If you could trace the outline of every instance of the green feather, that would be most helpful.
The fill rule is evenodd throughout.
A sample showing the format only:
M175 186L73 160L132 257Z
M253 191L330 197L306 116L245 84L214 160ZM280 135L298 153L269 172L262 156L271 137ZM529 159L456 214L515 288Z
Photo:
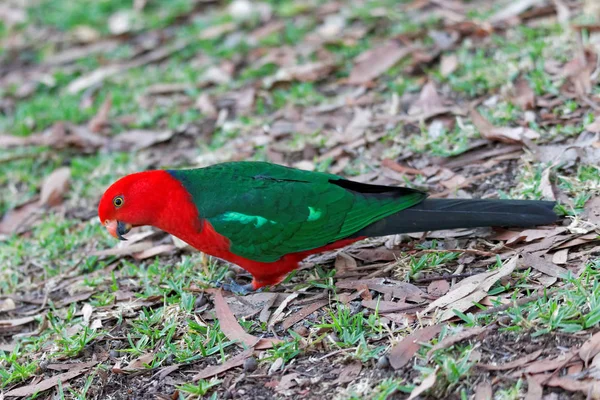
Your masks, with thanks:
M404 188L388 188L383 192L371 189L380 187L346 181L336 175L298 170L262 162L231 162L200 169L174 170L167 171L182 183L191 196L200 216L210 222L216 231L230 240L231 246L230 251L237 255L260 262L274 262L286 254L315 249L351 236L363 228L378 220L419 203L427 196L423 192Z

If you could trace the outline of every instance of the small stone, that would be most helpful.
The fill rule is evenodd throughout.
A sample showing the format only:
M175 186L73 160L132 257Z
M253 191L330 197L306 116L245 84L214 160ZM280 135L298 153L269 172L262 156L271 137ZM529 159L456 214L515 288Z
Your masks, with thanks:
M377 368L380 369L388 369L390 365L389 360L387 356L383 355L384 356L380 356L377 361Z
M109 356L112 358L118 358L120 356L120 352L118 350L112 349L111 351L110 349Z
M258 366L258 364L255 358L253 357L248 357L244 362L243 366L243 370L250 373L256 370Z
M165 362L168 366L169 365L173 364L175 361L175 356L174 354L170 354L166 357Z

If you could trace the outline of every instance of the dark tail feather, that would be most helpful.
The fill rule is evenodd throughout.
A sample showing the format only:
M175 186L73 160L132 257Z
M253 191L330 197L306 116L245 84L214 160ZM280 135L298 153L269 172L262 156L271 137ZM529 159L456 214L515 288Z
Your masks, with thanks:
M357 232L353 237L372 237L403 233L420 232L447 229L485 227L492 226L515 227L525 227L552 223L557 220L557 216L553 211L556 202L548 201L505 200L451 199L427 199L417 205L387 217L372 224Z

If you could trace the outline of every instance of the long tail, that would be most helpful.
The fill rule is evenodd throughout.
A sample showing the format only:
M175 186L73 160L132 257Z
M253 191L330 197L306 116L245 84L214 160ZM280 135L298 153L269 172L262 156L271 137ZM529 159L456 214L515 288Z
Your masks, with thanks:
M372 237L403 233L420 232L447 229L485 227L492 226L515 227L524 227L549 224L557 220L557 216L553 211L556 202L548 201L505 200L454 199L427 199L414 206L382 219L364 228L352 236L359 237Z

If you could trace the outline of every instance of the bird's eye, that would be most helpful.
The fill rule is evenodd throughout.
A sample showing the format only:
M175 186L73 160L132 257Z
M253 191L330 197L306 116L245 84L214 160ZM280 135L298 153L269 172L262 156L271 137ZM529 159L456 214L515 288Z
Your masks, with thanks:
M117 208L121 207L124 203L124 200L122 196L118 196L113 199L113 205Z

